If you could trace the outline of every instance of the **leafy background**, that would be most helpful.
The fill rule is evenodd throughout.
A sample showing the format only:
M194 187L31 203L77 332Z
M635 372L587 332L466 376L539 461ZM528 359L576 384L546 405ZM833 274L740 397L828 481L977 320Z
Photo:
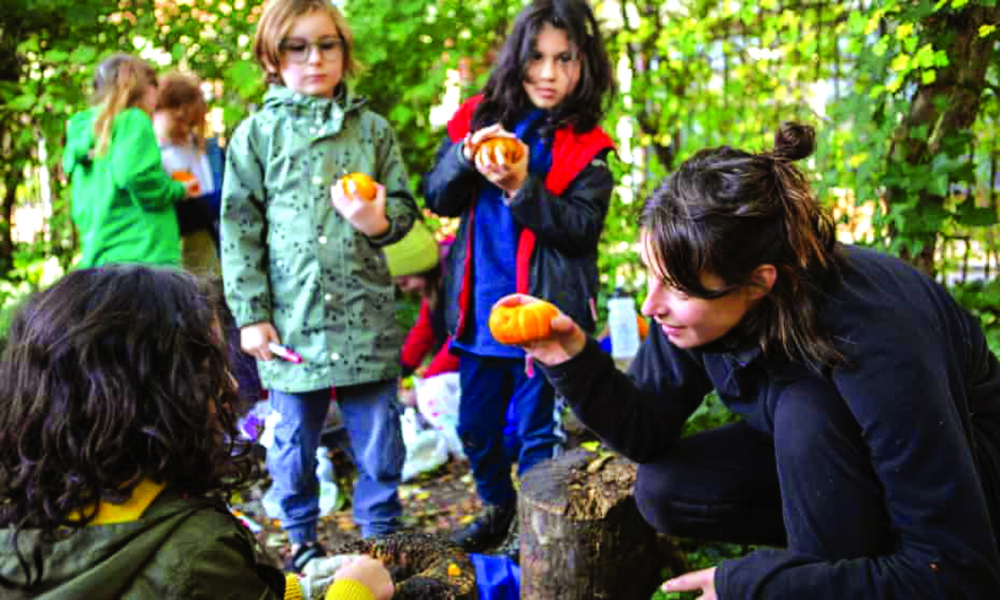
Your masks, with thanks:
M593 1L622 87L604 124L619 144L618 185L602 241L600 265L605 295L620 287L640 298L643 292L635 245L635 212L641 201L673 167L699 148L725 144L756 150L767 148L776 125L784 119L804 120L818 128L818 150L808 163L819 199L837 215L845 240L875 246L902 257L946 283L961 302L981 317L994 351L1000 351L1000 299L998 221L1000 84L997 67L1000 12L996 0L768 0L760 1L659 0ZM261 3L242 0L152 1L142 0L6 0L0 19L0 269L0 308L7 310L27 293L46 285L74 263L79 245L68 217L68 185L58 167L66 118L87 105L89 79L98 60L116 49L139 53L164 70L180 68L202 76L222 139L259 104L265 88L250 51ZM484 83L495 53L523 2L519 0L342 0L364 69L353 83L396 128L416 191L443 135L440 112ZM710 412L705 427L726 417ZM413 312L404 306L404 324Z

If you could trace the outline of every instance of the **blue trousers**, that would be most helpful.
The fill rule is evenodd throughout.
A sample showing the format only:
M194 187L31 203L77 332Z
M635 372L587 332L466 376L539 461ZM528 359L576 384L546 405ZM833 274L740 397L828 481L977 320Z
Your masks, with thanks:
M485 357L462 352L459 363L459 371L462 394L459 410L458 431L468 458L480 497L486 504L505 505L515 500L515 490L510 476L511 463L505 452L504 431L509 408L512 404L516 425L518 477L540 462L552 457L559 441L555 433L554 408L555 391L540 371L530 378L525 373L525 362L520 359Z
M394 379L371 383L337 388L337 398L350 440L352 457L358 470L353 499L353 516L364 537L391 533L396 530L402 510L397 492L406 451L401 436L396 383ZM281 509L279 519L293 544L315 540L319 514L318 483L316 477L316 452L331 398L330 388L299 393L271 390L271 404L282 416L274 431L274 442L267 452L267 466L273 481L273 491Z

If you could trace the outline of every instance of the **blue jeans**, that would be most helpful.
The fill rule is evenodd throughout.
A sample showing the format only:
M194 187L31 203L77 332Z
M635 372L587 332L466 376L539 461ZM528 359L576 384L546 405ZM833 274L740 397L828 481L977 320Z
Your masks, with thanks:
M508 407L512 405L516 423L517 449L518 477L538 463L553 456L559 440L555 433L554 406L555 390L540 371L530 378L525 373L525 360L479 356L463 352L460 356L459 371L462 394L459 410L458 430L475 479L479 496L486 504L503 505L515 500L515 492L510 475L511 463L505 452L504 432Z
M401 508L397 492L405 455L400 426L396 379L337 388L337 398L351 443L351 453L358 470L353 499L353 515L364 537L391 533L397 529ZM315 540L319 514L316 452L331 397L330 388L300 393L271 390L271 405L282 415L274 431L274 442L267 452L267 467L273 480L273 491L281 509L279 519L293 544Z

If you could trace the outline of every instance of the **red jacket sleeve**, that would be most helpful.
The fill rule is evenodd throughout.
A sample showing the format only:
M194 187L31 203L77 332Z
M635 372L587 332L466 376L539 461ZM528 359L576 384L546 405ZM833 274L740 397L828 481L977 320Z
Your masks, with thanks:
M401 352L400 363L405 370L411 372L417 368L432 349L434 341L434 336L431 324L431 317L429 304L423 299L417 320L406 336Z
M444 373L451 372L457 372L459 367L459 357L450 352L450 348L451 336L448 336L445 341L428 366L424 373L424 377L427 378Z

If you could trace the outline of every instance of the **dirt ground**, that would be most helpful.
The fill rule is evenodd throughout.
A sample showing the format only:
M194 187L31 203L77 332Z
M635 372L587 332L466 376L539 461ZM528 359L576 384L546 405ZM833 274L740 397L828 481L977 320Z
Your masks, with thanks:
M451 460L434 471L421 474L413 480L401 485L399 492L403 508L403 530L445 535L471 521L481 508L467 461ZM348 500L342 508L323 518L318 533L319 541L327 548L333 548L342 543L360 538L360 532L351 515L349 486L357 473L345 450L335 446L329 453L341 492L346 490ZM267 518L260 500L270 483L266 481L244 494L234 506L234 510L263 528L257 535L279 565L289 553L288 539L276 521Z

